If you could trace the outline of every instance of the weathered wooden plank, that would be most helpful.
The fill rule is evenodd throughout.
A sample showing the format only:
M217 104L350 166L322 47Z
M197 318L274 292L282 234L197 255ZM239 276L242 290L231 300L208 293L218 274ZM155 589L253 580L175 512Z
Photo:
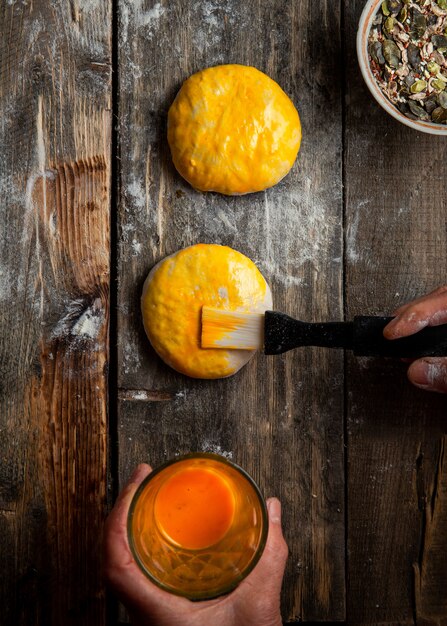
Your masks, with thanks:
M257 479L266 495L276 494L283 500L285 531L291 551L284 589L283 612L286 619L324 620L344 618L344 506L342 405L343 401L343 362L341 354L309 349L275 358L258 358L232 379L217 381L192 381L166 368L154 354L143 333L138 301L144 277L156 261L184 246L201 241L227 244L248 255L257 263L273 287L275 307L308 320L340 319L342 315L342 287L341 100L339 74L340 29L338 4L330 1L293 3L282 0L263 2L162 2L120 0L119 5L119 132L121 167L119 222L119 309L118 332L120 404L119 409L120 477L125 478L133 465L146 459L155 465L179 452L208 449L228 453ZM275 188L259 194L235 198L195 192L173 171L166 140L166 112L181 84L193 72L208 66L232 62L254 65L276 79L298 106L303 124L304 139L298 161L291 174Z
M415 578L415 612L418 623L433 624L441 624L446 621L447 605L445 590L447 586L447 561L445 557L447 541L447 504L446 435L440 441L437 466L430 476L433 482L424 486L423 494L426 498L424 510L425 515L418 562L414 564ZM420 467L422 468L423 458L420 458Z
M1 407L0 414L0 550L2 557L0 588L3 624L104 624L104 596L100 575L100 537L106 502L106 453L107 343L109 288L109 203L111 102L111 2L87 0L69 2L11 2L0 4L0 69L1 119L0 320Z
M445 468L437 482L437 468L444 467L440 452L440 442L446 430L446 399L411 388L405 377L406 364L387 361L350 358L346 375L348 394L348 568L349 580L348 617L353 624L440 624L447 619L445 589L445 560L441 563L436 554L436 548L445 555L447 539L440 520L445 519ZM355 33L363 2L345 2L347 89L345 172L346 222L346 315L388 313L399 305L444 283L447 264L446 213L442 208L446 201L444 174L445 144L443 140L415 132L394 121L376 105L362 81L355 56ZM438 587L437 578L444 586Z

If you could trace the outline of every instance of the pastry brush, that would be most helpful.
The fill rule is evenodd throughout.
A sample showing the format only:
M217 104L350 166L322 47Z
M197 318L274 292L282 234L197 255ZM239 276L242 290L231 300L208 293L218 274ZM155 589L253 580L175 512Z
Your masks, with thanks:
M297 320L283 313L271 311L263 313L247 313L228 311L205 306L202 309L202 321L201 344L202 348L216 348L242 350L251 350L262 349L266 355L277 355L298 347L313 346L350 349L358 356L379 356L409 358L416 358L424 356L447 356L447 324L425 328L413 335L388 341L383 335L383 329L394 318L390 317L359 316L348 322L310 323Z

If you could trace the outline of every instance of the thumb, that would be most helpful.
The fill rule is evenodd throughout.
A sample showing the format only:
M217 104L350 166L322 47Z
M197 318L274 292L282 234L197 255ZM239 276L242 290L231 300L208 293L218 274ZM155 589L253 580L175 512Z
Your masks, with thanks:
M408 378L414 385L422 389L443 393L447 393L447 358L437 357L420 359L412 363L408 371Z
M264 552L260 560L248 577L241 585L242 588L245 582L254 588L259 590L268 586L271 591L279 595L281 589L284 571L288 555L288 548L282 533L281 520L281 502L276 498L271 498L267 500L267 506L269 518L269 528L267 540Z
M127 484L119 495L114 507L105 523L104 540L104 575L106 580L114 589L127 608L131 615L141 615L145 616L141 623L151 623L150 619L152 614L156 615L157 610L160 606L165 609L172 608L183 613L191 603L187 600L176 596L160 589L145 576L135 561L129 547L127 535L127 519L131 502L139 486L152 471L150 466L146 464L140 464L136 469ZM155 616L153 623L157 623Z
M126 485L119 495L113 509L105 522L103 548L103 563L104 575L107 581L119 591L126 588L128 581L135 573L139 576L140 572L134 561L128 545L127 534L127 518L130 505L134 495L141 483L151 471L150 465L141 464L136 469Z

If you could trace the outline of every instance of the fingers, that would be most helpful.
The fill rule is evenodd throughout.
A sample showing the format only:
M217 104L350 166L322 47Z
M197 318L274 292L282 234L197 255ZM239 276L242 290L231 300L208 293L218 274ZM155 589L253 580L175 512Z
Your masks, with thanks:
M129 481L119 495L115 505L105 523L104 544L104 574L106 579L116 590L124 599L132 595L132 586L135 580L146 581L135 562L130 551L127 538L127 516L132 499L138 487L151 470L150 466L142 464L137 467Z
M282 533L281 514L281 502L276 498L269 498L267 503L269 518L269 535L267 541L266 549L268 558L272 561L272 569L278 593L280 592L285 568L288 556L288 547Z
M279 594L281 589L283 576L288 554L288 548L282 533L281 522L281 502L276 498L271 498L267 500L267 504L269 519L269 528L267 540L264 552L260 560L254 569L240 586L242 592L245 584L247 584L258 591L264 589L268 586L268 591L273 594L277 594L279 600Z
M121 551L123 540L124 540L127 548L127 516L131 501L138 487L144 479L151 471L150 465L145 464L140 464L136 469L117 498L115 505L108 518L105 525L105 547L108 558L116 557L121 558ZM115 540L119 540L120 550L116 549Z
M383 332L384 336L388 339L394 339L414 334L428 326L435 326L447 323L447 286L443 286L431 293L401 307L394 312L396 316L386 327ZM413 362L408 369L408 378L413 384L421 389L443 393L447 393L447 358L423 358Z
M104 575L109 584L113 587L130 612L134 615L141 614L145 616L156 615L161 606L167 609L172 607L177 610L184 611L191 604L186 599L175 596L159 588L149 581L137 565L130 550L127 537L127 521L130 504L140 484L152 471L150 466L146 464L140 464L136 469L128 482L118 497L116 503L105 524L104 548Z
M137 489L143 480L150 474L152 470L150 466L146 464L140 464L136 468L117 498L115 505L109 517L114 523L122 527L126 527L128 510L132 499Z
M442 287L430 294L403 306L395 312L397 316L384 328L384 336L388 339L393 339L414 334L427 326L436 326L442 324L447 323L447 287Z
M447 358L423 358L412 363L408 370L408 378L414 385L422 389L442 393L447 393Z
M414 305L431 299L435 296L446 294L447 290L447 286L441 286L431 292L404 304L394 311L393 315L396 316L402 313L406 309Z

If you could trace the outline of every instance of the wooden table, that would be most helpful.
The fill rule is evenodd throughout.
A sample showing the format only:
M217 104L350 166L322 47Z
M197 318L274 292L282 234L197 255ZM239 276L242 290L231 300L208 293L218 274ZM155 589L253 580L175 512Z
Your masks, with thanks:
M118 623L115 605L107 600L101 579L101 535L104 519L122 482L139 461L156 465L180 452L209 449L229 456L253 475L265 494L281 497L290 555L283 590L284 621L339 621L351 624L419 624L439 626L447 623L447 539L446 398L411 388L402 363L352 357L339 351L304 349L278 357L257 357L235 377L219 381L193 381L170 370L156 357L144 335L138 306L143 279L157 260L196 241L228 244L253 258L271 284L276 308L310 321L349 319L356 314L381 314L446 282L446 140L416 133L391 119L376 105L361 79L355 56L355 34L363 0L265 0L261 2L232 0L1 0L0 5L1 107L0 384L2 408L0 418L0 579L2 624L96 625ZM195 192L174 172L166 140L166 112L184 78L203 67L228 62L254 65L278 81L300 109L304 141L295 167L283 182L265 193L233 198Z

